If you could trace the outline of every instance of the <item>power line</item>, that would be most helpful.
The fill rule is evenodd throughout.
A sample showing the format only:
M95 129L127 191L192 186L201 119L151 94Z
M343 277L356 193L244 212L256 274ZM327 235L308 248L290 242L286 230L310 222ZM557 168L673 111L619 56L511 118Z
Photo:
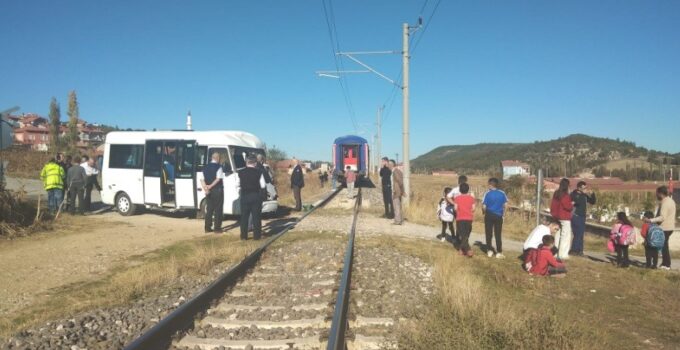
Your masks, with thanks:
M337 54L340 50L339 40L338 39L337 30L332 1L328 0L329 3L327 7L325 0L322 0L323 9L329 35L334 63L337 71L342 71L344 66L341 59L339 59ZM347 83L341 75L338 80L345 103L349 113L350 119L356 132L358 129L354 108L349 93L349 88Z
M417 39L414 45L412 50L410 51L411 55L414 53L418 46L421 40L428 28L438 8L441 3L441 0L438 0L433 9L429 17L426 22L424 27Z

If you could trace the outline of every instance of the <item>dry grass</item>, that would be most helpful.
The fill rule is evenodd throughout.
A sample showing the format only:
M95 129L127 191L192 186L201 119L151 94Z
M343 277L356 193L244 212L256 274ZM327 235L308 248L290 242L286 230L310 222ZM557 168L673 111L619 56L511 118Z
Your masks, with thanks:
M9 162L6 170L8 176L24 178L39 178L40 171L50 158L54 157L54 153L34 151L21 148L11 148L6 150L0 151L0 158Z
M32 203L27 200L24 192L18 192L7 190L0 183L0 238L11 239L18 237L26 236L33 233L52 229L52 221L45 217L45 210L39 212L36 203Z
M669 321L680 319L680 275L656 271L619 269L578 259L569 263L570 274L564 279L532 277L521 270L519 260L511 259L500 260L477 256L471 259L459 256L447 245L431 241L401 239L384 236L380 238L364 238L356 243L360 246L372 246L397 249L430 262L434 267L435 293L429 302L429 310L398 331L399 348L414 349L546 349L651 348L674 348L680 341L680 325Z
M425 225L439 227L440 223L436 216L437 204L442 196L444 187L452 187L456 186L457 178L451 177L437 177L425 175L414 175L412 178L412 191L413 193L409 207L405 209L405 214L407 219L412 222ZM535 225L535 217L529 218L520 213L508 213L504 221L503 230L504 237L523 241L528 235ZM469 180L472 190L476 197L480 198L486 190L485 184L488 178L479 176L471 176ZM475 222L483 222L483 216L481 213L481 207L478 203L475 213Z
M290 175L284 171L278 171L275 175L276 187L279 198L279 205L290 207L295 207L295 202L291 187L290 186ZM319 195L324 192L330 190L330 182L326 184L326 188L322 188L318 176L316 172L311 172L305 175L305 187L301 190L301 195L303 203L310 202L310 199L319 199Z
M97 280L78 283L50 291L49 295L40 296L32 305L13 314L4 315L0 322L0 336L6 336L20 330L52 319L66 317L88 309L125 304L154 292L159 293L166 288L170 288L182 277L206 276L217 264L231 264L241 259L261 242L238 243L238 237L229 236L217 237L212 236L193 241L178 243L144 256L134 257L112 270L109 275Z

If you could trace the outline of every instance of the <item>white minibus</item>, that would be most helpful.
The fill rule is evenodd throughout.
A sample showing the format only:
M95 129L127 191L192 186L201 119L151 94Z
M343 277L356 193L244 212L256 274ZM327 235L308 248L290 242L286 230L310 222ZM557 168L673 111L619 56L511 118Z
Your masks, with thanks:
M239 131L140 131L120 132L109 132L106 137L102 173L102 202L114 206L121 215L132 215L140 208L151 208L168 211L197 210L200 218L205 211L205 197L201 185L203 167L210 161L210 155L216 152L220 154L224 173L224 214L240 215L239 191L236 171L245 167L246 158L265 153L265 144L253 134ZM263 213L275 213L278 208L276 189L273 184L267 184L267 197L263 204Z

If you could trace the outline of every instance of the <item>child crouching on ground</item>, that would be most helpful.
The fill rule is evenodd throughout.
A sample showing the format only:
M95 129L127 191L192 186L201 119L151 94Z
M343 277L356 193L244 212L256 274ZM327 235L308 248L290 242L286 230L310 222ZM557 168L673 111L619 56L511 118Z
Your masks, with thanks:
M460 253L471 258L473 254L468 242L472 229L473 214L475 209L475 198L469 194L469 186L466 182L460 185L460 192L462 193L454 198L454 204L457 215L456 222L456 228L460 241Z
M553 255L552 250L555 240L554 236L548 235L542 236L542 244L536 249L530 249L525 260L525 267L531 275L558 277L565 277L567 271L565 265L561 262L557 261Z
M442 225L441 233L436 238L441 240L442 242L446 241L446 232L447 226L453 238L455 236L455 232L453 227L454 215L454 207L447 200L447 194L451 191L451 187L445 187L443 195L438 204L438 208L437 213Z

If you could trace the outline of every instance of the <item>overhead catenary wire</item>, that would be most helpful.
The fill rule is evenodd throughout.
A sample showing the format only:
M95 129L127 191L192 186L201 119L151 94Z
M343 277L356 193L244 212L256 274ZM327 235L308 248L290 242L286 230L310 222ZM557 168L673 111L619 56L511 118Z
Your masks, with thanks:
M328 32L330 40L333 58L336 70L337 71L344 71L344 64L338 54L340 51L340 46L338 37L334 11L333 7L332 0L328 0L328 5L326 4L326 0L322 0L322 4ZM340 74L338 80L349 115L353 127L355 131L358 131L358 126L354 109L350 94L349 93L349 85L345 78Z
M410 51L410 53L412 56L415 52L422 38L425 34L428 28L431 23L433 18L436 13L438 8L441 3L441 0L438 0L428 18L425 22L425 24L422 30L418 36L413 47ZM427 4L427 0L425 4L426 6Z
M411 46L410 54L412 57L414 53L431 22L433 18L441 3L441 0L438 0L428 18L422 30L418 36L414 35L409 39L409 46ZM392 90L383 104L383 105L387 106L386 112L383 113L381 122L389 118L398 90L397 87L402 85L402 72L400 72L399 77L395 80L397 83ZM419 16L421 19L423 15L428 4L429 0L425 0L419 12Z

